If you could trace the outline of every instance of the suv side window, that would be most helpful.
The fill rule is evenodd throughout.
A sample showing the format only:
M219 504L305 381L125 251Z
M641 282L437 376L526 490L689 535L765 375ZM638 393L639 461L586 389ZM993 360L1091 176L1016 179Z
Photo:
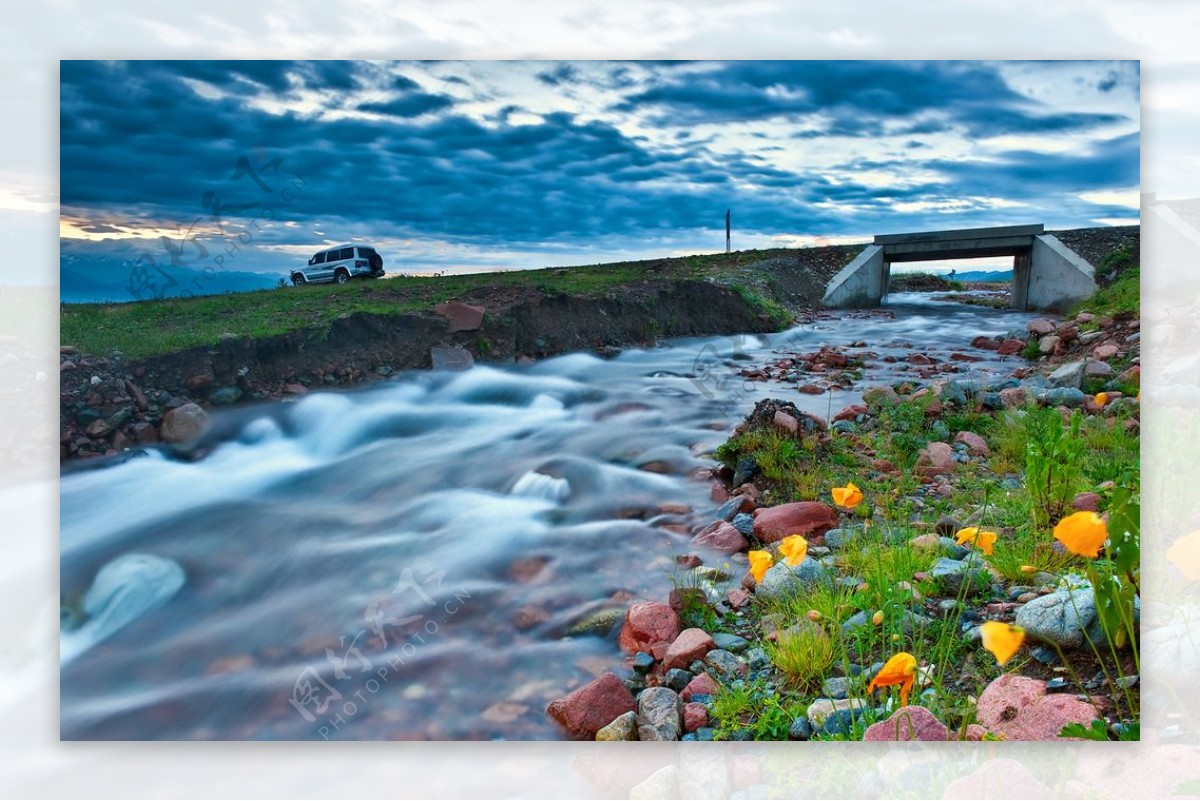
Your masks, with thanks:
M316 254L312 263L315 264L321 264L325 262L326 252L323 251Z
M353 259L354 247L344 248L340 250L338 257L339 260Z

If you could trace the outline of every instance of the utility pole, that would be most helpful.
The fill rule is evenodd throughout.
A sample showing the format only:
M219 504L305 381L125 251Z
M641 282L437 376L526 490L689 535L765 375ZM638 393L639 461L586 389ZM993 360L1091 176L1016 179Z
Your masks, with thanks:
M731 252L731 221L730 210L727 209L725 220L726 230L726 252L727 254Z

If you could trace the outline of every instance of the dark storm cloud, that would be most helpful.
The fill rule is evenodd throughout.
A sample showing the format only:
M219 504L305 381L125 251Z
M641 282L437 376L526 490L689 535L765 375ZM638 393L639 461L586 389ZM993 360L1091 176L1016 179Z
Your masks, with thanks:
M557 65L551 69L540 72L536 76L539 81L548 86L557 86L563 84L576 82L579 78L579 73L577 69L571 65L566 63L562 63Z
M420 92L416 92L398 96L386 101L380 102L363 104L358 107L360 111L382 114L389 116L406 118L414 117L448 108L453 104L453 100L447 96L431 94Z
M715 226L730 207L743 231L849 234L895 223L895 204L974 196L1018 198L1030 205L1019 211L978 210L954 220L932 212L906 216L908 228L1035 220L1070 213L1073 222L1109 210L1077 200L1078 192L1137 185L1137 135L1102 142L1066 156L1012 150L990 162L946 161L928 147L908 148L906 160L855 162L836 180L818 171L785 169L773 160L789 131L738 152L714 152L713 137L686 137L686 126L696 121L777 117L781 110L825 109L840 128L867 137L901 124L917 131L955 125L1053 134L1087 128L1103 116L1029 111L1029 101L1013 93L992 69L977 65L720 64L697 75L695 65L616 67L601 73L604 80L631 80L634 72L658 77L624 105L626 112L648 106L674 115L669 147L624 132L613 122L551 112L532 124L509 124L515 104L483 124L467 116L449 97L424 91L418 81L387 66L338 62L63 62L61 70L61 184L63 209L103 221L133 217L182 225L210 217L214 198L226 207L280 203L281 187L299 179L304 189L287 203L287 220L318 223L336 237L340 226L366 226L380 237L422 236L502 249L558 242L586 248L601 240L636 246L661 233ZM387 98L356 107L379 118L262 110L251 102L294 96L301 87L330 90L330 111L354 111L356 100L337 93L369 88ZM916 167L934 171L942 180L882 190L854 179L854 169L907 171ZM558 81L588 81L582 70L553 67L543 72ZM222 96L208 99L187 86L184 77L215 87ZM258 171L262 187L248 173L234 179L239 158ZM316 241L303 225L298 244Z
M625 99L616 107L622 111L657 107L662 122L717 123L749 119L796 118L819 113L830 119L824 128L799 135L803 137L827 136L876 137L886 133L907 134L930 133L958 128L975 137L1003 134L1082 130L1128 119L1117 114L1062 113L1037 105L1008 86L996 68L987 64L944 62L769 62L722 62L700 72L676 71L663 73L651 86Z

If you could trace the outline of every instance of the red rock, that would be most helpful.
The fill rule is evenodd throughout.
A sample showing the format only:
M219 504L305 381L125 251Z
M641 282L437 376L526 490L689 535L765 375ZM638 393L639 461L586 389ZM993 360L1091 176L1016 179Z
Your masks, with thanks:
M1140 386L1140 365L1133 365L1121 373L1119 377L1122 381L1131 382Z
M1026 405L1029 399L1028 391L1021 387L1012 387L1000 390L1000 397L1002 405L1006 408L1014 408Z
M959 443L966 444L969 452L974 455L986 456L991 452L985 440L979 435L970 431L959 431L954 438L954 442Z
M438 304L433 309L438 313L446 317L449 322L449 330L451 334L460 331L470 331L477 330L482 327L485 311L483 307L471 305L457 301L451 301Z
M746 590L738 588L729 590L726 596L727 602L732 609L738 609L746 605L749 601L751 596Z
M725 553L735 553L746 549L748 544L744 536L735 528L731 524L724 521L717 521L706 528L694 537L690 544L695 547L705 547L721 551Z
M697 703L685 703L683 710L683 723L684 731L691 732L708 725L708 714L707 709L703 704Z
M834 510L825 503L805 501L757 509L754 513L754 534L763 542L775 542L793 534L808 536L823 533L838 526L838 519Z
M549 613L545 610L539 607L530 605L517 608L513 613L511 619L515 627L520 631L524 631L546 622L549 618Z
M689 682L680 694L682 699L688 703L694 695L714 695L719 689L719 685L706 671L699 674Z
M663 659L663 670L669 670L675 668L687 668L692 662L703 658L706 653L714 648L715 644L712 637L701 629L697 628L684 629L670 645Z
M812 384L806 384L797 387L797 391L801 393L815 395L819 395L824 393L824 390L819 386Z
M710 497L713 502L718 503L723 503L728 500L728 492L722 483L718 481L713 481L710 488Z
M1118 352L1118 348L1114 345L1110 344L1103 344L1105 345L1100 345L1093 349L1092 354L1095 359L1104 360L1110 359L1116 356Z
M129 380L125 380L124 385L127 392L132 399L138 410L145 411L148 409L148 404L143 392Z
M692 554L679 554L675 556L675 563L685 569L691 569L701 565L703 561L698 555Z
M190 376L186 381L186 385L188 389L193 390L204 388L210 385L215 381L215 377L210 373L203 373Z
M896 710L891 716L868 727L863 736L863 741L928 741L945 742L949 737L949 729L927 709L921 706L905 706Z
M606 673L597 679L550 703L546 712L575 739L594 739L596 732L626 712L635 711L637 706L633 695L617 676L611 673Z
M1089 724L1099 716L1093 706L1066 694L1047 695L1044 681L1008 674L993 681L979 697L976 713L978 723L994 734L1003 734L1006 740L1027 741L1041 741L1058 740L1061 729L1069 723Z
M869 410L864 404L851 404L840 410L834 417L834 421L849 421L853 422L860 415L868 414Z
M876 459L872 461L872 468L877 471L890 474L899 472L897 468L889 461L885 459Z
M1003 341L998 349L998 355L1013 355L1022 351L1025 346L1025 342L1015 338L1011 338Z
M935 362L928 356L921 353L912 353L907 357L907 361L912 364L926 366L931 365Z
M1038 318L1029 322L1026 327L1028 332L1037 336L1044 336L1053 333L1056 329L1056 325L1052 320L1045 318Z
M791 415L781 410L776 410L773 420L774 425L781 430L794 434L798 432L799 424L798 420Z
M953 450L949 444L941 442L931 442L920 451L914 470L919 474L929 477L936 475L950 475L954 469Z
M971 341L972 348L973 347L981 349L994 351L999 349L1001 345L1000 341L984 336L979 336Z
M955 352L948 357L953 361L964 362L976 362L980 361L980 357L973 356L966 354Z
M619 635L619 644L622 650L628 653L646 650L652 645L659 642L672 642L679 634L679 617L671 607L661 603L649 602L635 604L627 611L624 624Z
M540 577L551 559L547 556L530 556L516 559L509 566L509 577L520 583L529 583Z
M1076 495L1071 503L1074 510L1081 511L1085 511L1098 512L1100 503L1102 499L1100 495L1092 492L1081 492Z

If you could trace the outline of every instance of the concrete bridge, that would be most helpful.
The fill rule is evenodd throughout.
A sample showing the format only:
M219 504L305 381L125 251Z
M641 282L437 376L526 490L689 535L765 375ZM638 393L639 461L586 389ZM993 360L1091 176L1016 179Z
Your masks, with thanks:
M1012 308L1026 310L1062 311L1096 291L1094 267L1052 235L1045 233L1043 224L977 229L967 229L877 236L857 257L830 280L822 304L828 308L863 308L879 306L887 295L891 263L1002 256L1012 256L1014 260Z

